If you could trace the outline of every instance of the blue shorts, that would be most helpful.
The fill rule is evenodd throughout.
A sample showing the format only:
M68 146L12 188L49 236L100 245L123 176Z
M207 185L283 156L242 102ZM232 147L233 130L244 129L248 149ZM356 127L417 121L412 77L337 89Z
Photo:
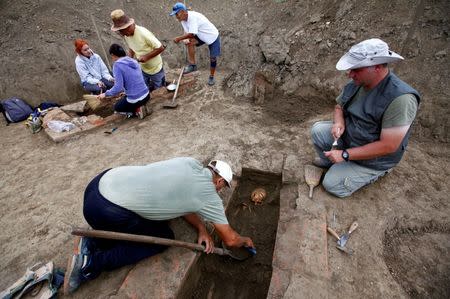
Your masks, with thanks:
M220 56L221 52L221 48L220 37L219 35L217 38L212 44L208 45L209 50L210 54L210 58L214 58ZM197 44L196 46L198 47L206 43L200 39L199 39L197 35L195 35L195 39L197 40Z

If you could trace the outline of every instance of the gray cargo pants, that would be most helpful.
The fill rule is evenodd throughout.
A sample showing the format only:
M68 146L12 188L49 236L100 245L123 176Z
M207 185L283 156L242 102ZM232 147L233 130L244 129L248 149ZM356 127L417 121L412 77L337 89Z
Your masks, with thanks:
M317 153L321 160L323 167L330 167L325 176L322 183L323 187L330 193L338 197L347 197L364 186L374 182L379 178L391 171L389 170L376 170L362 166L356 163L351 161L332 164L324 154L323 151L329 151L334 140L334 139L331 133L332 121L322 121L314 123L311 129L311 135L313 144ZM342 146L342 142L338 145Z

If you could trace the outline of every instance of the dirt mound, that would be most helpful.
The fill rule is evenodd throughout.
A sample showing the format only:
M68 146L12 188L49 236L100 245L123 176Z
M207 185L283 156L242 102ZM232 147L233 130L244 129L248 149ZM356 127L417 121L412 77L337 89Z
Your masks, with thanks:
M277 87L282 93L295 96L301 106L305 98L305 90L314 89L321 100L332 101L347 78L335 70L334 66L337 60L352 44L370 37L379 37L387 41L394 50L405 56L406 60L393 68L403 79L422 93L424 99L418 119L419 126L414 130L417 135L446 142L450 140L448 99L450 92L447 80L450 76L449 61L449 19L450 3L446 1L419 1L413 4L406 0L374 2L367 0L356 4L349 0L336 2L322 1L295 2L291 1L229 1L225 7L219 0L207 1L193 1L186 3L194 9L204 13L217 25L222 35L223 53L218 66L234 71L233 79L227 83L235 95L250 95L255 71L264 70L273 73ZM137 23L150 29L168 47L162 55L167 68L181 65L184 60L183 49L172 42L172 38L181 32L181 27L175 19L168 16L172 2L128 1L73 1L61 3L55 0L31 1L8 1L0 2L0 23L5 30L0 38L1 62L3 70L1 77L0 98L19 96L34 104L50 99L62 103L72 102L80 98L82 92L74 66L73 40L80 37L88 40L95 51L105 58L102 45L106 48L113 42L122 42L121 38L110 30L110 10L121 8L134 17ZM203 67L207 65L207 49L201 49L198 60ZM93 21L99 30L100 40L97 36Z
M407 226L396 226L386 232L384 240L384 248L383 255L390 272L395 279L405 290L412 298L450 298L450 224L439 224L433 221L420 225L417 223L411 223Z

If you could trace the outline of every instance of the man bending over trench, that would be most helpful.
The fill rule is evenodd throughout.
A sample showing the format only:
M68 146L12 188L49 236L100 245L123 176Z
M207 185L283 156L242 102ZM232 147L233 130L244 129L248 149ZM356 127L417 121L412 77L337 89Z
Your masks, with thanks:
M94 178L88 185L84 194L83 214L90 226L95 229L173 239L175 235L168 224L168 220L183 216L185 220L198 230L198 244L205 243L205 253L211 253L214 249L214 243L206 228L202 218L213 223L218 234L227 247L255 247L251 238L241 236L231 228L226 218L222 201L217 192L226 186L231 187L233 173L230 166L223 161L213 160L205 168L196 159L184 157L153 163L143 166L124 166L105 170ZM79 252L70 257L64 283L65 294L75 291L83 282L95 278L104 270L111 270L134 263L163 251L166 246L114 240L107 240L81 237L77 239Z
M387 173L400 162L407 146L410 134L410 128L415 118L420 100L420 96L417 91L397 77L388 67L388 63L403 60L403 57L390 50L385 42L376 38L372 38L361 42L353 46L345 55L341 57L336 66L337 70L348 71L348 76L351 80L344 88L338 97L334 112L334 120L317 122L313 126L311 131L313 144L319 157L312 163L319 167L330 168L323 179L323 186L329 192L339 197L346 197L366 185L372 183ZM339 139L338 149L332 148L333 140Z

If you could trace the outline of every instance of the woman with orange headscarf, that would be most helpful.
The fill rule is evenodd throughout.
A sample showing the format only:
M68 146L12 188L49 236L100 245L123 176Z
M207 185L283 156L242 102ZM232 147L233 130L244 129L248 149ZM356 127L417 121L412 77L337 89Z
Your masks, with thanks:
M86 41L81 39L76 39L74 43L76 53L78 54L75 60L76 69L80 77L81 83L85 90L93 94L99 94L111 88L114 84L114 79L109 72L105 64L99 55L93 52Z

